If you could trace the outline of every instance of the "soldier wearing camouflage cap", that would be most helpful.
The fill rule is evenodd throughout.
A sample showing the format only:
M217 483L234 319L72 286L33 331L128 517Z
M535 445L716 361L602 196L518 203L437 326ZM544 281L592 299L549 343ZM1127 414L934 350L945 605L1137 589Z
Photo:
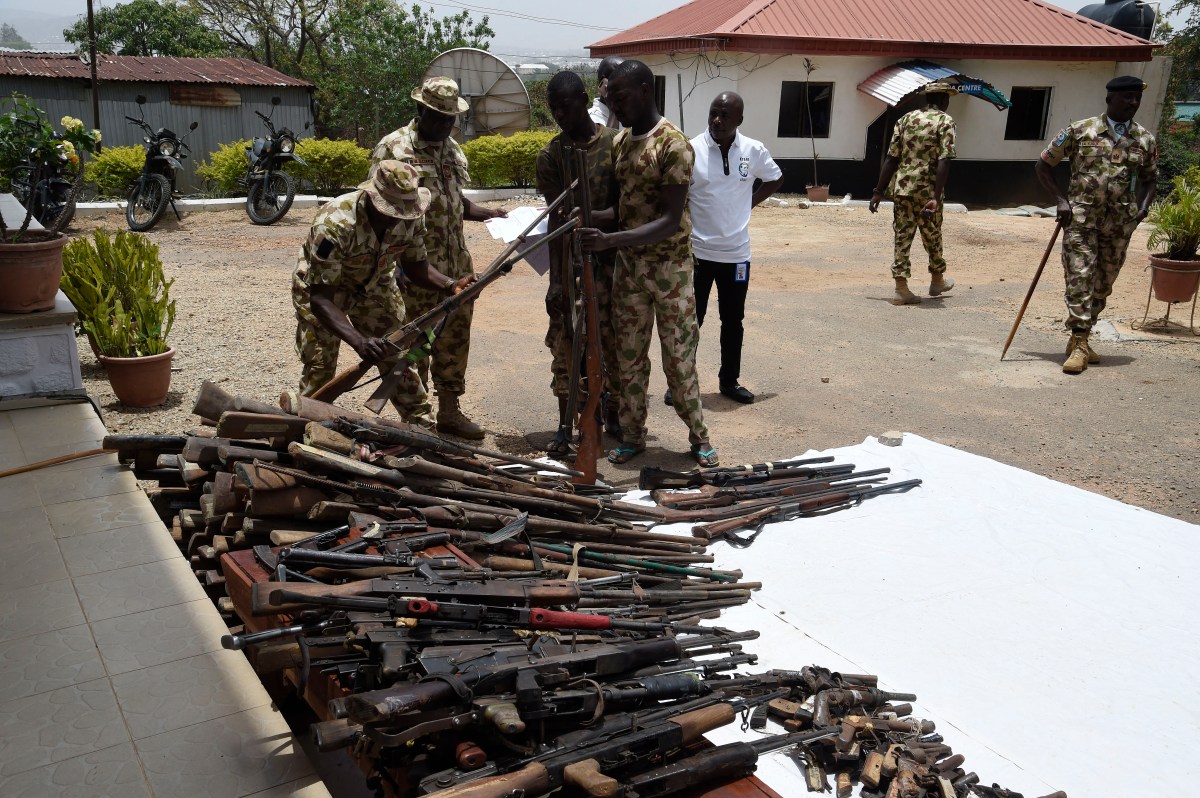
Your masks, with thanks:
M372 155L372 170L389 158L409 164L418 172L420 185L430 192L431 198L422 240L431 265L453 278L463 278L473 273L472 261L466 245L462 220L483 221L505 215L504 211L478 206L463 195L469 180L467 160L458 143L451 138L457 115L469 109L469 104L460 96L458 84L448 77L434 77L426 80L410 94L417 103L417 116L409 124L385 136L376 146ZM453 313L435 342L431 356L415 364L423 382L430 374L438 397L437 430L479 441L485 432L462 412L459 399L465 391L465 375L469 354L472 305L466 304ZM406 309L413 318L437 306L444 298L444 293L417 286L403 286Z
M1076 375L1101 359L1089 342L1090 332L1103 309L1122 266L1133 231L1146 216L1156 193L1158 147L1152 134L1132 120L1141 102L1146 85L1139 77L1125 76L1112 79L1107 85L1105 114L1076 122L1061 130L1045 149L1034 168L1040 183L1057 201L1057 218L1064 231L1062 251L1066 291L1067 327L1070 332L1062 371ZM1070 160L1070 183L1064 197L1053 173L1053 167L1064 160Z
M352 191L321 206L299 255L292 282L292 299L297 317L296 348L302 362L301 394L310 395L334 378L341 342L349 344L363 361L376 363L382 374L395 368L401 354L383 337L405 324L405 309L397 288L398 275L443 297L452 290L455 294L475 280L471 275L456 281L429 265L424 245L425 213L430 204L430 191L420 187L418 171L408 165L390 159L379 164L372 177ZM431 408L424 387L410 364L407 377L390 399L404 420L432 428Z
M947 265L943 255L942 237L943 195L948 178L950 162L956 155L954 119L947 113L950 96L960 91L955 84L943 81L928 83L923 89L925 103L923 107L903 115L896 123L879 179L869 204L869 210L875 214L886 191L892 197L894 218L894 263L891 271L895 282L895 295L891 302L896 305L918 304L922 300L908 288L907 281L911 274L910 250L916 233L920 232L923 245L928 255L931 278L929 296L937 296L950 290L955 282L945 276Z

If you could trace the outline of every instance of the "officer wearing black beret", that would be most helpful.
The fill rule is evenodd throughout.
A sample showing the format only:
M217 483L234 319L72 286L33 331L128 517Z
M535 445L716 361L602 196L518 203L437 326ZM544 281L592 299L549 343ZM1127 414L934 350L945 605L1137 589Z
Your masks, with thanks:
M1044 150L1034 168L1040 182L1057 200L1057 219L1064 229L1062 253L1066 287L1067 325L1070 332L1063 372L1076 375L1101 358L1089 345L1089 335L1112 289L1125 257L1131 235L1155 198L1158 154L1154 136L1133 120L1147 86L1139 77L1121 76L1107 82L1106 113L1066 126ZM1070 161L1071 175L1067 196L1062 195L1051 168L1064 160Z

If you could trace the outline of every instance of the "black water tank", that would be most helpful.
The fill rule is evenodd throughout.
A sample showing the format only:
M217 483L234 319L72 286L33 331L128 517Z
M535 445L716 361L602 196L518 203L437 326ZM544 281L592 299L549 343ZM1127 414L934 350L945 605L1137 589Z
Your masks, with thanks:
M1077 14L1149 41L1155 20L1155 7L1140 0L1105 0L1104 3L1085 6Z

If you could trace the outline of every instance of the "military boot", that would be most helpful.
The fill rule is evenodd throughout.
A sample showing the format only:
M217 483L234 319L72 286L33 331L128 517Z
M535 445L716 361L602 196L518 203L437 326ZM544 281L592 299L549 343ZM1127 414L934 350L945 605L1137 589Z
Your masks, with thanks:
M1067 357L1062 367L1063 373L1074 374L1082 373L1087 367L1089 359L1088 348L1088 332L1076 332L1071 335L1067 349Z
M453 435L471 440L482 440L485 436L484 430L464 414L460 407L458 395L448 394L439 394L438 402L437 427L437 432Z
M1087 344L1088 364L1096 364L1101 361L1101 357L1090 345L1090 340ZM1069 341L1066 352L1068 356L1071 354L1072 342Z
M922 301L920 297L914 294L909 290L906 278L895 278L895 294L890 303L898 306L903 305L918 304Z
M954 287L955 281L951 278L947 278L944 273L933 273L929 289L929 296L937 296L949 291Z

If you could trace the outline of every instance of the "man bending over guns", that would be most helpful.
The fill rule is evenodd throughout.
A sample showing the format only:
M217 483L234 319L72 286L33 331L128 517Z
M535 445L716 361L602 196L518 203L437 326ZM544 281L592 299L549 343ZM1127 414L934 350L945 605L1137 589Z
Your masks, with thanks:
M397 277L402 274L414 283L434 291L457 293L475 280L473 273L456 281L429 265L424 244L424 214L430 203L430 191L420 187L417 169L396 160L382 161L372 177L349 193L336 198L320 208L300 252L292 283L292 299L297 315L296 348L303 365L300 386L301 394L311 395L335 376L340 342L347 342L364 361L377 363L382 375L393 370L401 353L382 337L405 324L405 307L397 287ZM410 361L406 377L390 400L405 421L432 428L434 424L426 391Z

